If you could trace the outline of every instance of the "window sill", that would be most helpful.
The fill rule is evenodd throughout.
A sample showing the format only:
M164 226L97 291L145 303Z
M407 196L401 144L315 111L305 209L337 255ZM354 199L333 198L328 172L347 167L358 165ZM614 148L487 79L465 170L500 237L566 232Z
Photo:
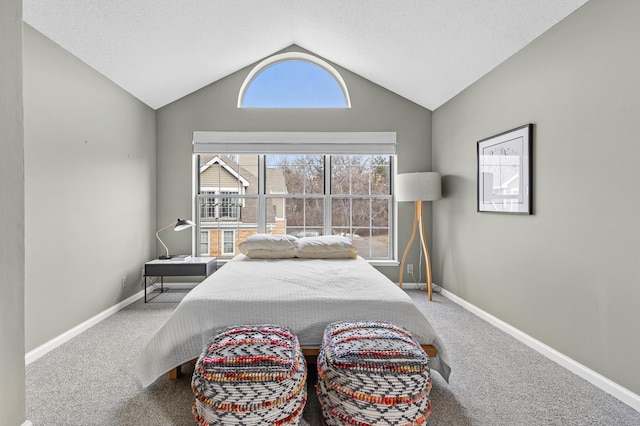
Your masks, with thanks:
M368 260L369 263L373 266L394 267L400 266L398 265L401 263L396 260L394 260L388 259L390 260ZM219 258L217 261L219 265L224 264L231 260L232 259L223 259Z
M401 263L396 260L389 259L387 260L368 260L369 263L373 266L374 266L397 267Z

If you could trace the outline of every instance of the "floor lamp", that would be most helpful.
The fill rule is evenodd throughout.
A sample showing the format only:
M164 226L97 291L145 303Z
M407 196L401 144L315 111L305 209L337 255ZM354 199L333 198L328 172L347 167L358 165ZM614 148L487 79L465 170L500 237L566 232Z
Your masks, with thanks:
M415 204L415 210L412 234L403 255L400 266L399 280L399 284L402 289L404 267L407 255L414 240L419 226L421 246L425 253L426 265L426 284L429 300L432 301L432 276L430 258L424 233L423 201L433 201L441 198L441 177L439 173L435 172L419 172L413 173L397 174L395 181L395 197L398 202L406 202L413 201Z
M167 247L161 239L160 240L159 233L162 231L174 225L174 231L179 231L190 228L190 227L195 226L193 222L187 219L182 219L178 218L178 219L172 222L166 226L160 229L156 233L156 237L161 244L165 250L165 254L161 255L158 259L170 259L176 256L174 255L170 255Z

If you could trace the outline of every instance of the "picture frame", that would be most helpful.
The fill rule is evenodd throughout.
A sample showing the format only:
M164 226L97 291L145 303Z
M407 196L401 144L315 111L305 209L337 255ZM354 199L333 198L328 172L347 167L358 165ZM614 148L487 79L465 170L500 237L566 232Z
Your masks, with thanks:
M477 212L491 212L532 215L533 213L532 167L533 124L527 124L520 127L477 141Z

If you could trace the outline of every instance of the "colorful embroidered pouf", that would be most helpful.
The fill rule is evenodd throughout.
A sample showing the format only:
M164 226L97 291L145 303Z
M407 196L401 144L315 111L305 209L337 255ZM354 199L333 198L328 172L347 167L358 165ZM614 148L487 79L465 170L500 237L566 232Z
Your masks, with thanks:
M409 332L404 328L385 322L364 322L335 322L326 327L317 363L318 377L316 388L325 424L330 425L425 425L431 409L429 394L432 385L428 356Z
M205 426L210 425L299 425L302 417L302 412L307 398L306 381L307 372L305 360L296 335L288 328L270 325L249 325L230 327L222 330L215 335L197 361L192 379L192 387L195 397L192 406L192 411L197 424Z

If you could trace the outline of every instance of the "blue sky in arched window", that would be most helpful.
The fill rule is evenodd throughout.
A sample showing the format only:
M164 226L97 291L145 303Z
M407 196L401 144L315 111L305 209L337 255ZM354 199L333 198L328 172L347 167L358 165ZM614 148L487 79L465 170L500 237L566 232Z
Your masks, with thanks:
M246 90L243 101L243 107L248 108L343 108L347 107L344 93L335 78L320 66L309 62L292 60L279 62L268 67L262 71L255 77Z

